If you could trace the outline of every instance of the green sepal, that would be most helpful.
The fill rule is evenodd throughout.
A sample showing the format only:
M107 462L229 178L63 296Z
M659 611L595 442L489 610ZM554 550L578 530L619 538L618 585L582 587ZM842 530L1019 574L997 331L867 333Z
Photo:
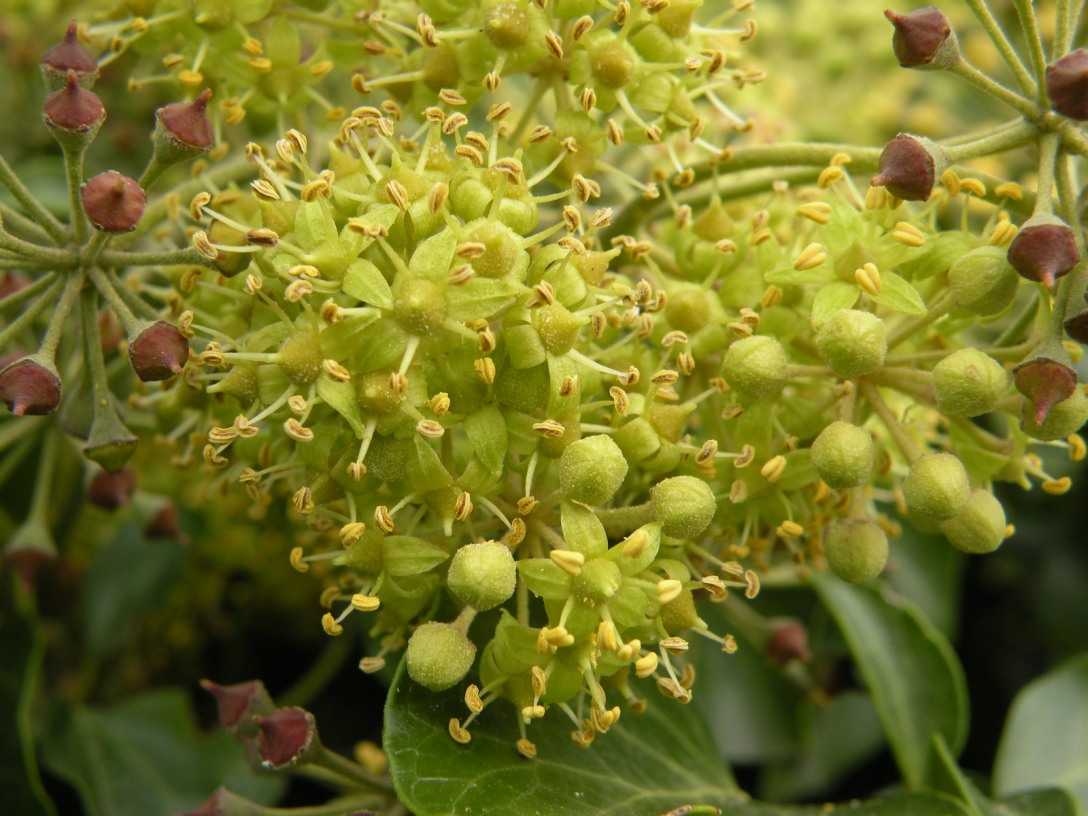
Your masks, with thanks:
M316 390L318 397L340 414L351 427L357 438L362 438L365 432L365 425L358 402L354 385L350 382L342 382L336 381L327 376L319 376L316 381Z
M811 321L814 328L818 328L826 319L839 310L853 308L859 298L860 292L858 285L836 279L822 287L813 300L811 312Z
M475 276L462 285L448 287L447 300L450 318L459 321L465 321L478 318L491 319L506 307L512 304L527 291L525 286L512 278L490 278Z
M414 454L409 461L409 469L408 482L411 490L426 490L431 491L446 487L453 483L453 479L432 446L424 439L417 435L413 437L414 447Z
M457 244L457 237L453 229L447 229L427 239L418 245L413 254L409 263L409 269L413 277L423 278L436 283L443 283L447 280Z
M651 604L656 604L656 599L651 598L645 590L638 586L629 582L622 582L615 594L608 602L608 608L614 622L619 628L624 629L637 625L645 619L651 608Z
M893 311L913 316L919 316L927 314L927 309L923 300L917 291L907 280L893 272L884 270L880 274L881 288L879 294L873 299L877 303Z
M608 550L607 557L616 562L625 576L635 576L647 569L657 557L660 546L662 533L660 523L654 522L643 525L636 530L628 538L614 545ZM641 554L636 557L631 557L624 555L623 551L628 539L641 532L646 534L648 540Z
M312 252L338 243L338 234L329 203L320 197L312 201L301 203L295 216L293 239L305 252Z
M391 309L393 305L393 297L391 287L375 264L365 259L358 258L348 266L342 282L342 290L347 294L366 304L375 306L382 309Z
M513 324L504 326L503 335L505 346L511 365L516 369L525 369L534 367L546 361L547 355L539 335L531 324ZM454 291L459 287L451 287Z
M528 589L536 595L547 600L563 600L570 596L572 585L572 577L561 569L549 558L520 559L517 564L518 570Z
M510 675L529 670L533 665L537 665L545 659L537 650L536 646L538 634L537 630L520 624L508 611L502 609L500 619L496 626L494 638L491 646L494 665L500 673Z
M489 405L463 418L463 425L473 449L480 462L489 470L496 473L501 473L506 453L508 439L506 423L501 411L495 405Z
M561 526L567 549L581 553L588 558L598 557L607 551L607 535L602 524L594 512L584 505L569 501L563 501L561 507Z
M423 573L444 562L449 556L445 550L421 538L404 535L392 535L384 538L382 545L383 565L388 574L397 577L416 575Z

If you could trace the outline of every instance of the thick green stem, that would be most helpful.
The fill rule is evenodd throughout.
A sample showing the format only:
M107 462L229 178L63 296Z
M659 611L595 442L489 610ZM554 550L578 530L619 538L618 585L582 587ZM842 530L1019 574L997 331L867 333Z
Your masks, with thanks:
M1042 109L1048 109L1045 75L1047 60L1032 0L1014 0L1014 4L1027 43L1031 61L1038 87L1037 98Z
M1030 122L1020 120L1014 127L1000 126L970 142L946 146L945 152L952 163L961 163L973 159L1017 148L1038 138L1038 128Z
M330 771L364 789L387 793L392 791L392 786L389 780L371 773L360 765L322 746L317 755L313 760L313 764Z
M17 176L2 155L0 155L0 181L12 194L30 216L51 236L55 243L60 244L68 243L69 235L61 224L33 195Z
M16 232L21 233L20 237L40 242L49 242L53 240L49 233L38 224L10 206L0 202L0 220L6 228L11 228Z
M120 297L136 316L153 321L160 319L161 315L153 306L145 301L112 271L107 271L106 276Z
M0 225L0 247L27 259L46 262L62 268L69 268L74 265L74 254L58 248L44 247L22 240L7 232Z
M859 383L859 388L863 396L871 405L889 432L898 447L908 462L912 464L922 456L922 451L909 436L898 419L883 399L874 385L862 379Z
M88 239L90 232L90 226L82 204L81 189L83 182L83 165L86 147L65 147L64 152L71 222L75 241L77 245L83 245Z
M1035 82L1020 57L995 18L984 0L966 0L967 4L980 22L1011 72L1016 79L1023 93L1034 98L1038 90Z
M115 250L104 250L97 259L97 265L104 268L115 269L134 267L141 267L171 265L199 264L204 265L204 260L194 248L178 249L159 252L131 252Z
M1055 133L1046 133L1039 139L1039 162L1035 215L1048 214L1053 213L1053 195L1057 157L1060 144L1060 136Z
M1069 52L1073 36L1077 29L1077 19L1084 4L1080 2L1075 3L1070 0L1058 0L1056 8L1056 26L1053 44L1053 51L1055 60Z
M1024 115L1029 119L1034 120L1039 116L1041 111L1037 104L995 81L964 60L959 60L949 71L974 85L987 94L1007 104Z
M65 326L68 317L83 286L83 276L80 272L71 275L66 283L49 323L38 352L40 357L51 365L55 365L56 350L64 333Z
M94 286L120 320L126 332L131 334L138 330L138 320L102 270L92 267L87 270L88 276Z

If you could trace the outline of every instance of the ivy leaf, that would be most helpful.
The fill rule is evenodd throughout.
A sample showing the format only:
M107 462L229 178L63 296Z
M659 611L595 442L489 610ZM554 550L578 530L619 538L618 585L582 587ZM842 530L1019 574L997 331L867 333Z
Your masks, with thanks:
M1014 699L999 746L994 771L994 790L998 796L1031 788L1058 786L1068 791L1077 802L1082 813L1088 811L1088 652L1026 685Z
M820 575L814 581L815 589L842 633L874 705L907 787L917 789L926 784L931 739L940 734L954 754L961 749L967 734L967 692L962 670L949 643L924 617L913 604L896 596L883 596L875 589L849 585L829 575Z
M618 723L586 749L579 748L570 740L571 724L558 710L533 723L527 734L539 751L535 761L521 757L514 746L519 734L513 706L498 701L473 723L471 744L455 744L448 732L449 719L466 715L462 688L435 694L408 680L402 661L391 687L385 715L385 745L393 781L402 802L418 816L442 816L471 813L477 816L507 816L511 814L559 816L657 816L683 805L708 805L734 810L743 797L719 755L696 709L656 698L642 716L625 711Z

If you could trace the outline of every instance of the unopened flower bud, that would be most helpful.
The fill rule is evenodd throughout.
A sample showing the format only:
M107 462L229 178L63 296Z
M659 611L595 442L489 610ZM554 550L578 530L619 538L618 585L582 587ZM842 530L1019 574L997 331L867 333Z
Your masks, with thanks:
M894 54L902 67L922 69L947 69L961 60L956 38L947 19L939 10L931 5L906 14L900 14L887 9L883 14L896 27L892 42Z
M81 87L77 73L73 70L68 70L65 85L50 95L44 102L43 111L46 123L57 132L58 136L77 134L85 140L92 139L106 118L106 113L101 100L94 92Z
M214 697L217 704L219 721L223 728L233 735L240 732L255 733L251 719L255 715L268 714L275 710L275 706L261 680L253 680L231 685L220 685L204 678L199 684Z
M1008 375L1001 365L983 352L973 348L964 348L946 357L935 366L933 372L933 383L939 408L945 414L950 416L973 417L993 411L999 398L1004 395L1008 384Z
M948 270L948 283L957 305L981 316L996 315L1008 307L1015 297L1019 286L1020 278L1008 260L1006 251L1000 247L987 245L972 250L958 257Z
M108 171L95 176L81 186L81 196L84 210L95 228L107 232L127 232L135 229L142 215L146 205L146 194L136 181L116 171Z
M146 325L133 337L129 338L128 354L131 366L141 381L147 382L164 380L181 373L189 354L188 341L176 327L164 321L157 321Z
M87 89L92 88L99 74L97 61L78 40L78 25L74 19L68 25L66 34L62 41L48 50L41 59L40 66L47 84L52 91L65 87L68 71L74 71L81 86Z
M411 679L432 691L441 691L453 686L467 674L475 657L476 647L461 631L450 624L432 621L421 625L410 637L406 652L407 669Z
M769 660L775 665L784 666L795 660L807 663L811 660L812 655L807 646L807 629L800 621L789 619L779 623L772 632L767 644L766 653Z
M714 516L717 506L713 491L704 480L691 476L677 476L660 481L651 491L651 502L653 521L661 523L664 534L675 538L692 539L700 535L709 525Z
M1045 214L1032 217L1025 222L1008 247L1007 260L1024 279L1043 283L1048 288L1052 288L1057 278L1062 277L1075 267L1080 259L1073 230L1062 220L1052 215Z
M447 578L447 585L451 592L470 607L479 611L488 610L501 604L511 597L516 586L517 572L515 563L509 547L496 541L484 541L467 544L458 549L451 561Z
M178 507L174 502L168 502L145 524L143 531L145 537L153 539L168 539L181 542L185 541L186 537L180 526Z
M754 335L736 341L730 345L723 359L722 374L730 388L742 396L757 400L777 396L788 381L787 356L780 342L772 336Z
M135 488L135 477L134 472L126 468L116 473L108 473L104 471L97 472L88 486L88 500L95 506L108 511L114 511L128 503Z
M902 485L903 493L909 508L920 515L939 521L947 520L962 511L970 496L970 486L966 470L958 458L949 452L924 454L912 466Z
M844 421L836 421L827 426L817 437L811 447L812 462L820 476L828 486L835 488L855 487L868 483L871 477L874 463L874 449L872 437L868 430Z
M1070 397L1055 404L1041 421L1036 419L1029 402L1025 402L1020 428L1029 436L1040 441L1051 441L1062 439L1078 431L1088 419L1088 397L1081 388L1075 388Z
M1064 55L1046 68L1046 82L1048 95L1053 109L1059 113L1079 121L1088 120L1088 51L1080 49Z
M15 416L52 414L58 409L62 393L62 384L58 374L52 367L32 356L23 358L8 365L0 371L0 397Z
M559 479L566 498L592 505L606 504L621 486L628 470L628 465L622 451L610 436L602 434L579 439L571 443L563 450L559 463Z
M994 551L1001 545L1005 538L1006 518L1002 505L988 490L976 489L972 493L967 503L960 513L940 524L941 531L955 548L967 553L982 554Z
M887 350L886 331L883 321L872 313L851 309L843 309L834 313L820 326L816 336L816 342L820 355L839 377L854 378L870 373L883 365Z
M942 147L927 139L900 132L896 138L886 144L879 159L879 173L871 181L872 186L882 186L899 199L922 201L928 199L936 181L944 171L949 163Z
M310 750L319 745L315 720L311 713L297 707L278 708L267 716L257 715L253 719L259 730L257 741L258 751L264 765L270 768L277 769L293 765L305 759Z
M158 109L156 113L156 138L168 139L172 148L189 154L186 158L209 151L214 143L214 133L206 112L212 93L210 89L206 89L192 102L170 104Z
M888 559L888 541L885 533L875 522L866 519L836 521L827 530L824 542L824 548L829 567L836 576L851 583L865 583L877 577L883 569Z

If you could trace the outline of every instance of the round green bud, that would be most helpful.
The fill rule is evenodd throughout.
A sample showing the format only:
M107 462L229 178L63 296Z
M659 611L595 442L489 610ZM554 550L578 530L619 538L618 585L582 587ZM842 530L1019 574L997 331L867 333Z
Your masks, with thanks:
M1017 293L1020 278L1016 271L1008 262L1006 249L988 245L968 251L952 263L948 272L948 283L957 305L981 316L988 316L998 314L1010 305Z
M510 598L515 589L517 573L514 559L508 547L496 541L482 541L468 544L457 550L450 564L446 584L456 597L474 609L482 611L496 607Z
M618 445L607 434L588 437L574 441L566 447L559 460L559 479L566 498L592 505L600 505L609 501L619 488L627 474L628 464Z
M631 80L635 67L635 60L627 44L618 38L610 37L590 49L590 65L594 78L604 86L614 89L622 88Z
M860 377L882 367L887 352L886 331L883 321L875 315L868 312L850 309L843 309L831 315L817 331L816 342L820 355L839 377L846 378Z
M699 331L709 322L712 316L712 300L708 291L701 286L689 285L678 286L670 291L665 311L666 319L671 327L689 334Z
M754 399L773 397L780 393L788 379L786 352L780 342L772 337L755 335L737 341L730 345L723 359L722 373L730 388L742 396Z
M491 4L484 16L483 31L494 46L501 49L516 49L524 44L531 31L531 23L527 10L518 2L496 2Z
M1064 438L1078 431L1088 419L1088 397L1079 386L1070 397L1053 405L1042 423L1035 423L1031 401L1025 399L1020 428L1029 436L1040 441L1052 441Z
M416 682L432 691L442 691L458 683L468 672L475 658L476 648L464 633L450 624L431 621L415 629L408 642L406 653L407 669L410 677Z
M843 421L836 421L827 426L816 438L811 447L812 462L823 481L832 488L849 488L866 484L870 480L874 463L874 447L871 434L863 428Z
M941 523L940 530L956 549L973 554L983 554L992 552L1000 546L1005 538L1006 518L1002 505L988 490L976 489L972 493L964 509L957 515Z
M395 288L394 313L398 322L405 330L414 335L425 336L433 333L443 325L448 311L445 295L440 285L422 278L409 278Z
M651 506L653 520L662 524L664 534L676 538L691 539L701 534L709 525L717 509L717 504L712 490L706 482L694 476L677 476L660 481L651 492Z
M1007 389L1008 376L1004 368L996 361L978 349L966 348L955 352L938 363L933 369L933 383L939 408L945 415L971 417L987 413L994 410L997 402Z
M865 583L877 577L883 569L888 559L888 541L885 533L875 522L866 519L836 521L826 530L824 548L829 567L836 576L851 583Z
M288 381L297 386L309 385L316 380L322 369L323 356L320 349L317 333L309 331L300 331L288 338L281 347L278 354L278 363Z
M902 485L903 493L908 507L922 516L940 521L948 520L961 512L966 505L971 493L971 489L965 468L958 458L949 452L924 454L912 466Z

